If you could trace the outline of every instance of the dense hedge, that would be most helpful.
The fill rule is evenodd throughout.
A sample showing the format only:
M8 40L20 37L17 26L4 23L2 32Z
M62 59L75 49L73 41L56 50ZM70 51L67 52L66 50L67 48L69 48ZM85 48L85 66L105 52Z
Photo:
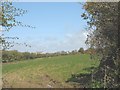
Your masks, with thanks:
M47 53L43 54L41 53L37 53L23 52L18 52L17 50L13 50L11 51L2 51L2 62L4 63L16 61L24 60L28 60L38 58L44 58L42 57L46 58L44 57L49 57L61 55L65 55L68 53Z
M17 61L24 60L28 60L37 58L41 58L50 57L63 55L74 54L79 54L77 53L81 54L79 53L84 54L85 53L89 54L94 52L94 50L88 49L86 50L80 50L82 51L78 50L79 51L75 50L74 50L70 52L60 51L62 52L48 53L44 53L46 54L41 53L37 53L23 52L19 52L16 50L7 51L5 50L2 51L2 61L3 63Z

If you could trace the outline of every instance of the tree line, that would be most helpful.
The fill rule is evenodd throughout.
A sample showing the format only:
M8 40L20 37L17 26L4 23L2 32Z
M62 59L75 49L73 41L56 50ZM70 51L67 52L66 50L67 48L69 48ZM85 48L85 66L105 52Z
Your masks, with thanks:
M32 53L28 52L20 52L16 50L8 50L10 51L6 50L3 50L2 53L2 62L4 63L18 61L24 60L28 60L38 58L44 58L58 56L66 55L81 54L92 54L90 53L95 54L95 50L88 48L90 49L85 50L82 48L78 49L80 50L65 51L61 51L52 53L44 53L36 52Z

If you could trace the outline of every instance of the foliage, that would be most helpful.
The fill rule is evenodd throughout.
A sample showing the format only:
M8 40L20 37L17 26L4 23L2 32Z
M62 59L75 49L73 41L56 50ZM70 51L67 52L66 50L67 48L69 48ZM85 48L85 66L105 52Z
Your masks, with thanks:
M104 88L109 87L109 88L118 87L119 85L118 78L119 80L120 56L120 36L120 30L118 28L119 21L118 16L119 15L118 2L88 2L84 4L85 13L83 13L82 17L87 20L88 25L89 25L88 29L91 31L86 42L86 43L90 45L91 48L95 48L95 49L99 56L103 57L99 59L101 60L100 65L98 70L99 74L101 71L102 73L101 77L96 77L98 78L102 78L98 80L104 84Z
M58 56L70 55L79 54L91 54L91 53L95 55L95 53L92 53L95 51L92 49L88 49L86 50L83 51L85 52L81 51L77 50L79 51L75 50L74 50L70 52L62 51L51 53L47 53L33 52L34 53L26 52L20 52L16 50L8 50L10 51L6 50L3 50L2 53L2 60L4 63L16 61L24 60L28 60L38 58L44 58Z
M25 25L21 22L16 20L16 17L23 16L26 12L27 14L27 10L22 10L24 9L17 8L12 5L12 2L11 2L5 1L7 2L1 2L0 5L1 6L0 9L0 26L2 26L2 30L0 31L4 32L9 31L11 28L12 30L12 27L18 26L22 26L34 28L35 27L33 27L29 25ZM20 39L17 37L5 37L4 33L2 33L2 35L0 37L0 43L2 44L2 48L3 50L6 49L10 49L8 48L13 47L15 42L14 41L12 42L7 39Z
M84 49L82 48L81 48L77 51L83 54L84 53Z
M0 22L0 26L1 24L5 29L2 30L9 30L13 27L17 25L20 25L22 23L17 21L16 21L15 17L17 16L21 16L27 12L27 11L22 9L16 8L13 6L11 2L2 2L1 8L2 6L2 13L1 11L2 15L1 14L2 18L2 22Z
M31 59L38 58L37 55L38 54L26 52L18 52L17 50L7 51L3 50L5 51L2 51L2 59L3 63L16 61L25 60Z
M93 48L88 48L88 49L83 52L86 53L87 53L92 55L93 53L93 55L96 54L97 54L95 49Z

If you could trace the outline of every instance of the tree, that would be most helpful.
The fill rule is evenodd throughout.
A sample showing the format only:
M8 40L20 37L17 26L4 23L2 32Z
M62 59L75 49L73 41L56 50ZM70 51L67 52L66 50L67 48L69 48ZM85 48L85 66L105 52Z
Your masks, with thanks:
M93 48L89 48L83 52L86 52L84 53L91 54L96 54L95 49Z
M71 54L77 54L78 51L77 50L73 50L72 49Z
M87 20L88 25L89 25L88 29L92 31L91 32L88 36L86 43L87 44L89 44L91 48L95 48L95 49L99 56L103 57L101 58L100 59L100 63L99 67L98 72L102 72L102 76L99 78L103 78L99 80L102 84L103 82L103 87L118 87L120 85L118 81L116 81L120 79L120 74L119 70L120 66L120 30L118 28L119 21L118 16L119 15L118 2L88 2L83 5L85 6L83 6L86 11L86 12L82 14L82 17Z
M77 51L79 52L83 54L84 54L84 50L85 49L81 48Z
M8 31L13 27L18 26L22 26L34 28L35 27L29 26L31 25L26 25L22 24L22 22L16 20L16 17L22 16L28 11L26 10L20 9L13 6L12 3L13 2L9 2L5 1L7 2L1 2L0 5L1 5L0 10L0 26L2 26L2 31L1 29L2 32ZM2 34L0 37L0 43L2 44L2 48L5 49L10 49L8 48L13 47L14 40L13 42L10 42L6 39L20 39L17 37L4 37L4 36L3 32Z

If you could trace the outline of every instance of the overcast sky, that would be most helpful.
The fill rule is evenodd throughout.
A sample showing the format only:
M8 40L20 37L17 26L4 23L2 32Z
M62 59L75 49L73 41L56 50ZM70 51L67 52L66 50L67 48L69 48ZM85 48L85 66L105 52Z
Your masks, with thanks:
M81 17L81 14L85 11L82 9L82 5L76 2L61 2L57 3L53 2L44 2L46 3L40 2L30 2L17 2L13 4L16 7L26 10L28 10L28 12L22 16L16 18L17 20L29 25L37 27L35 29L24 27L20 27L18 26L13 28L8 32L5 33L6 36L19 37L19 40L15 40L15 42L22 43L26 43L31 46L31 48L23 45L16 45L12 48L10 49L15 50L16 50L24 52L24 51L37 52L53 52L65 50L64 51L78 50L80 47L87 48L85 44L85 43L87 32L85 29L87 25L85 20Z

